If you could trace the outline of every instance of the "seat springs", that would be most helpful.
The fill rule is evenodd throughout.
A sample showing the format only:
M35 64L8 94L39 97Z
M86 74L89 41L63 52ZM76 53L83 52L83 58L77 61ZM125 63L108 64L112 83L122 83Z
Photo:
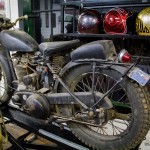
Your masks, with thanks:
M52 63L53 70L55 74L59 74L57 73L59 72L61 68L61 63L60 65L61 57L63 56L54 56L53 59L53 65Z

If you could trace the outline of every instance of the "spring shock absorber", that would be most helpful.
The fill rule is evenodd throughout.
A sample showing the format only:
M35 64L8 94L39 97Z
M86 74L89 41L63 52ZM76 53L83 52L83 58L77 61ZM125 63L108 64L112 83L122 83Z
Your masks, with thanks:
M60 70L61 66L60 68L60 56L54 56L53 59L53 63L52 67L53 67L54 74L57 74Z

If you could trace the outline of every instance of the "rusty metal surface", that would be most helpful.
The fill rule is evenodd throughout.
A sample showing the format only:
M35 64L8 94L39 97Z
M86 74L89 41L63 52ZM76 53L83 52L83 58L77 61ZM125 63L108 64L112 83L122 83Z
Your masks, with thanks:
M15 125L10 123L11 124L7 124L6 127L9 132L13 135L14 135L14 137L18 138L20 136L27 132L27 131ZM8 142L4 145L3 146L4 150L5 150L11 146L12 145Z
M44 145L41 145L37 140L38 144L38 145L30 143L29 144L23 141L21 136L18 141L15 136L20 135L21 131L19 131L18 127L14 127L13 125L14 131L18 132L18 134L16 133L9 133L13 131L8 129L9 139L10 142L10 139L12 144L13 142L13 146L17 147L17 149L24 150L25 148L30 149L54 149L60 150L65 149L78 149L82 150L85 149L89 149L71 133L69 129L65 127L62 130L58 124L57 125L52 123L53 124L48 124L43 120L38 119L34 118L33 117L26 114L15 108L9 106L7 107L1 107L2 112L5 117L11 119L9 120L15 124L16 124L22 128L26 129L25 131L32 133L36 134L44 138L57 144L58 146L58 147L51 145L45 144L45 140L43 141L42 142L44 142ZM8 120L7 124L10 123ZM25 138L23 134L24 139ZM38 139L39 140L41 141L42 140ZM24 133L24 131L22 132L23 133ZM20 140L21 138L21 142Z
M10 123L6 125L6 127L9 133L12 135L16 138L17 138L23 135L28 132L28 131L14 124ZM39 136L35 136L35 138L33 138L33 135L35 134L31 134L24 140L34 140L30 143L36 144L45 145L55 146L53 147L57 146L56 144ZM10 142L7 142L4 146L3 144L3 149L6 150L12 146Z

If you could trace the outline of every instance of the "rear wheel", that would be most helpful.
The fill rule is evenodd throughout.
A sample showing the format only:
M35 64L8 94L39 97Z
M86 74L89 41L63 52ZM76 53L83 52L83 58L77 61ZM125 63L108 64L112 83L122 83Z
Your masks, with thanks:
M95 127L88 125L83 125L76 123L68 123L68 125L71 129L75 136L87 145L95 149L104 150L108 149L109 150L124 150L133 148L143 140L149 129L150 117L149 102L150 98L146 89L147 88L140 87L138 84L131 82L127 77L123 82L116 87L108 96L111 101L113 105L113 109L104 111L106 112L107 119L98 126L100 127ZM108 91L117 81L122 75L116 71L106 68L96 68L95 75L93 81L92 66L80 66L69 71L69 73L64 76L64 80L66 84L67 84L71 91L78 92L89 91L93 88L95 92L104 93ZM65 116L71 116L72 112L71 107L66 105L59 107L60 113ZM81 107L76 106L75 109L76 113L81 111ZM58 92L65 92L65 89L61 87ZM115 114L113 118L111 112L115 112L116 116ZM94 85L94 87L91 86Z

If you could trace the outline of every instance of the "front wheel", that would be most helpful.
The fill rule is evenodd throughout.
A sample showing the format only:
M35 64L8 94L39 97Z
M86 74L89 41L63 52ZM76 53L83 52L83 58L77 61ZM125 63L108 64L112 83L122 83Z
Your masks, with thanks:
M7 64L3 63L0 61L0 104L7 103L12 95L12 92L10 87L11 85L12 79L9 68L8 68Z
M85 125L76 123L68 122L68 126L69 126L76 137L84 143L93 149L102 150L129 150L136 147L142 141L146 135L149 129L150 117L149 102L150 98L147 91L145 87L142 87L136 83L132 82L129 78L125 78L118 86L116 86L114 90L107 96L112 103L114 108L105 111L105 120L99 124L98 123L95 125L100 125L95 127L91 125ZM64 80L72 92L81 92L86 91L90 92L94 88L94 92L98 92L103 94L107 92L117 81L122 75L116 71L109 68L96 67L95 74L93 77L93 71L92 66L84 65L75 68L71 70L64 76ZM71 106L65 105L59 107L59 111L62 115L70 117L72 114ZM81 107L76 105L75 110L76 113L81 112ZM62 86L60 89L59 87L59 92L65 92L65 90ZM119 115L114 115L114 117L110 117L112 111Z

